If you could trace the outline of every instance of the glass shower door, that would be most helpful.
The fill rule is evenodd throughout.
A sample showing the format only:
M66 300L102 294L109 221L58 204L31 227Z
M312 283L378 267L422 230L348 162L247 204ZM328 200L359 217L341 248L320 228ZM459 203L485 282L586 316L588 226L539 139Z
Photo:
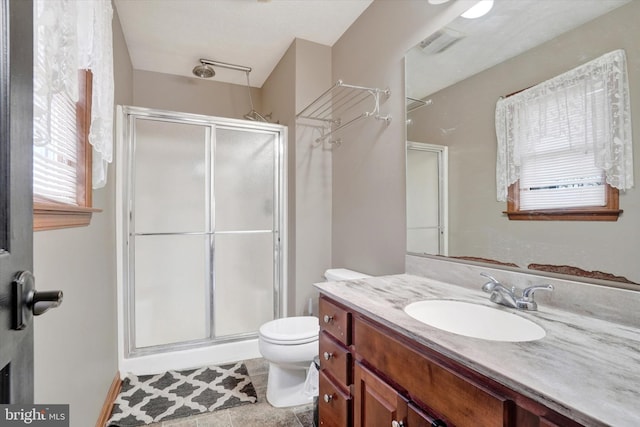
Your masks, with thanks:
M276 273L278 236L276 226L277 205L276 200L276 160L277 138L272 132L251 131L217 127L216 132L214 178L215 194L214 315L215 336L219 338L241 334L254 333L265 322L273 319L276 307L270 302L277 301L275 293L277 280Z
M122 209L122 235L125 350L125 357L140 356L255 338L261 324L282 315L283 253L280 240L283 227L284 152L286 132L283 126L128 107L123 107L127 146L121 182L125 204Z
M136 348L154 347L181 342L201 341L210 338L211 298L210 278L211 274L210 254L212 241L211 212L211 141L212 127L138 117L134 122L135 147L134 151L132 215L131 226L133 233L130 241L133 267L130 273L130 282L133 286L133 332Z

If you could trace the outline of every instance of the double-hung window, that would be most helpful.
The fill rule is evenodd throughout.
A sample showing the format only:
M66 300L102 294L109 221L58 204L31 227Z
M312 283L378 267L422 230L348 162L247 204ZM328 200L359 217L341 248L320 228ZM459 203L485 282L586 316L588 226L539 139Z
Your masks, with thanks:
M111 2L99 0L72 0L63 2L44 0L35 0L34 5L34 146L33 153L34 231L88 225L93 212L100 210L92 208L92 189L105 185L107 163L111 162L113 101L113 83L111 25L112 15Z
M34 202L34 230L39 230L88 225L92 214L96 209L92 209L92 151L88 141L91 107L91 72L86 69L79 72L79 87L78 100L74 101L68 93L61 92L52 96L49 103L44 104L44 100L34 96L34 110L48 108L49 112L43 120L34 120L34 163L33 180Z
M498 201L507 201L507 213L510 219L555 220L616 220L621 212L619 208L619 190L626 190L633 185L631 126L628 87L624 51L617 50L545 82L498 101L496 112L496 128L498 144L497 169L496 173Z

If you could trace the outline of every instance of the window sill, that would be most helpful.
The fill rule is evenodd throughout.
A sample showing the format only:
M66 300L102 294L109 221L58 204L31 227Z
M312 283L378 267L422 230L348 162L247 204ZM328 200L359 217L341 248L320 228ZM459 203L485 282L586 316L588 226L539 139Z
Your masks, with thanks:
M34 217L33 226L33 231L40 231L67 228L88 226L94 212L101 212L101 209L73 206L69 205L46 203L41 203L35 202L33 208L33 213Z
M552 220L569 221L617 221L623 210L615 209L599 209L561 209L557 210L520 211L504 211L503 213L508 215L509 220L539 220L548 221Z

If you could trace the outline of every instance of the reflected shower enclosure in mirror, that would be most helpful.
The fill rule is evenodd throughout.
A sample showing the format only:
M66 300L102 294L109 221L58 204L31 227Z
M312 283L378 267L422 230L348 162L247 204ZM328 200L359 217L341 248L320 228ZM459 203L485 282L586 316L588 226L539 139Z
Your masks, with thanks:
M637 187L620 193L620 207L624 212L616 222L588 221L510 221L504 213L507 203L496 201L496 151L495 108L498 98L530 87L576 67L612 50L625 49L631 101L633 135L637 154L640 137L640 25L640 0L561 0L549 1L527 0L496 0L492 11L484 17L474 20L458 18L410 50L406 56L406 95L408 99L407 118L407 141L447 146L449 162L448 187L448 255L500 261L526 268L532 263L576 267L583 270L605 272L624 277L633 282L640 283L640 271L637 267L637 252L640 239L640 192ZM435 254L435 250L420 250L408 229L408 253ZM640 176L637 160L634 166L636 176ZM407 189L420 185L407 181ZM416 104L415 99L426 101L425 105Z

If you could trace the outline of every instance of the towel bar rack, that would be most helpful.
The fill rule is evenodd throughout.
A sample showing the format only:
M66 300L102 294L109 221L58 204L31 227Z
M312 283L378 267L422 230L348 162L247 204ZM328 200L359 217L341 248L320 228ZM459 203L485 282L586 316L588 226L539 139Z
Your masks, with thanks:
M365 118L372 117L377 120L385 121L388 125L391 120L391 115L380 115L380 97L384 95L387 99L390 95L390 90L351 85L338 80L334 85L319 96L295 116L299 119L308 119L323 124L323 133L315 141L320 142L325 140L338 131L346 128ZM355 108L368 101L371 106L361 113ZM330 140L331 143L340 143L340 140Z
M426 100L409 97L407 95L406 99L407 103L406 108L406 113L410 113L425 106L433 104L431 99Z

